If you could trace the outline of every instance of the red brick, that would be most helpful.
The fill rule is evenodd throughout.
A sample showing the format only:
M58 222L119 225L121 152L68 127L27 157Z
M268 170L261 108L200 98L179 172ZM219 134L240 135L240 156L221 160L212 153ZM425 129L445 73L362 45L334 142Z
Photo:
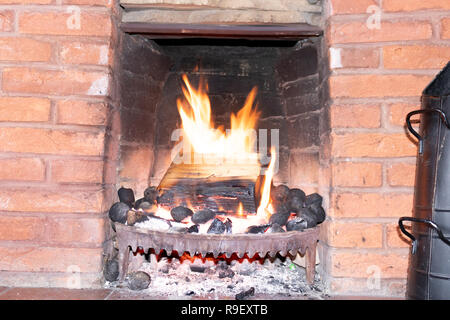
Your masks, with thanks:
M432 27L430 22L417 20L408 20L395 22L385 21L381 21L380 29L376 28L370 29L366 26L366 21L336 22L332 22L329 30L331 43L364 43L383 42L407 40L417 40L430 39L432 35Z
M74 242L83 243L91 243L96 244L103 243L105 231L104 228L105 220L100 218L55 218L50 220L49 224L49 228L47 231L48 238L46 240L51 242L64 243L70 243Z
M379 269L381 278L402 278L406 276L406 274L408 263L408 254L382 253L364 253L336 252L331 255L331 275L338 277L366 278L372 275L374 271L371 269L378 267Z
M441 20L441 38L444 39L450 39L450 18L445 18Z
M379 48L338 48L339 52L341 65L342 68L378 68L380 59Z
M103 161L74 160L64 159L66 160L56 160L51 162L51 177L52 181L60 183L102 183L103 171Z
M52 53L52 47L50 43L45 41L41 41L33 39L25 38L2 37L0 40L0 60L7 61L42 61L40 62L50 61Z
M75 15L76 17L76 12L72 12L68 13L64 12L24 12L19 15L19 22L18 24L20 33L31 34L56 35L70 35L93 36L109 36L111 33L111 21L109 16L105 14L92 13L80 11L80 15L79 26L76 25L76 20L72 20Z
M81 272L101 272L101 266L102 248L65 248L43 247L22 247L0 247L0 270L4 271L41 272L72 272L72 267L78 267Z
M330 93L331 97L349 97L356 98L379 97L415 96L420 96L423 90L431 81L433 77L420 75L384 75L370 74L368 75L334 75L330 77Z
M387 157L400 157L415 156L417 152L417 148L415 144L409 140L407 135L404 133L396 133L392 134L384 133L355 133L337 134L333 133L331 137L332 139L332 153L334 157Z
M390 69L441 69L447 64L450 59L450 46L397 46L388 46L383 48L383 63L385 68Z
M410 112L415 110L420 109L420 106L416 104L402 103L398 103L394 104L389 105L389 120L390 124L397 126L402 126L402 127L406 126L406 115ZM411 119L419 119L419 116L415 116Z
M36 158L0 158L0 180L27 181L43 181L45 178L45 166L44 162L40 159Z
M0 0L0 4L49 4L54 2L54 0Z
M121 164L119 172L119 176L123 179L142 180L148 179L153 161L153 153L151 147L146 146L136 147L126 146L122 146L121 151L122 155Z
M39 129L33 128L23 128L5 127L0 129L0 151L5 152L26 152L44 154L59 154L88 155L99 156L103 154L104 144L104 133L80 132L64 130Z
M92 72L73 70L49 70L34 68L5 68L3 72L3 90L9 92L37 93L61 95L74 95L78 94L83 95L106 95L108 91L108 75L102 72Z
M381 248L383 244L383 228L381 224L371 223L341 222L330 222L327 224L328 236L328 245L333 247L362 248Z
M411 215L413 203L413 194L379 193L332 193L332 210L330 210L330 216L341 218L348 217L394 217L407 216Z
M422 10L433 9L450 10L450 2L443 0L429 0L425 1L419 0L383 0L383 11L390 12L394 12L405 11L403 12Z
M42 233L43 223L42 219L34 217L20 217L4 216L0 218L0 240L34 240L39 238Z
M331 110L330 119L332 128L376 128L380 127L381 123L381 108L377 105L332 105Z
M103 65L107 65L109 61L109 50L108 45L104 44L89 43L79 42L66 42L61 45L59 52L59 55L62 62L68 64L82 64Z
M382 185L382 165L379 163L364 163L342 162L332 164L332 182L333 186L350 187L377 187Z
M23 122L45 122L49 120L50 114L50 100L45 98L23 97L0 97L0 121L5 121L12 122L16 121Z
M47 190L39 188L9 189L3 188L0 192L0 210L16 212L18 211L31 212L61 212L65 213L86 212L100 212L102 204L102 191L69 191Z
M404 235L399 228L398 223L393 224L395 225L388 225L386 231L386 238L388 247L394 247L392 248L403 247L410 247L411 243L411 240Z
M64 4L73 5L81 5L96 6L111 7L113 3L113 1L111 0L62 0L63 5Z
M12 10L0 10L0 32L8 32L13 31L14 27L14 11Z
M332 14L351 14L366 13L369 6L374 5L378 5L377 1L375 0L361 0L357 1L351 0L331 0Z
M414 186L415 178L415 173L416 165L414 164L400 163L396 163L388 166L387 171L387 178L389 185L394 186Z
M105 103L92 102L77 100L63 100L57 102L57 119L58 123L65 124L93 125L106 125L107 115L107 108Z

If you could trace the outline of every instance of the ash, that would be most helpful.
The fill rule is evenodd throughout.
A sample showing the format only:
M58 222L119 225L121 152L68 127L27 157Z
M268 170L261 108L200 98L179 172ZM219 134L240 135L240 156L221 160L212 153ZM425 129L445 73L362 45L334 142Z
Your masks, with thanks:
M246 258L242 262L232 261L228 264L224 261L216 261L197 259L193 262L186 260L181 263L179 259L173 259L163 258L157 262L155 255L150 255L150 261L144 261L138 269L147 273L151 276L151 284L142 293L166 297L170 299L190 299L194 298L223 299L234 299L236 295L253 287L255 293L253 298L263 297L265 299L277 298L282 299L288 298L293 299L323 299L327 297L317 272L314 285L307 285L306 280L305 269L292 262L289 257L284 258L278 256L272 259L268 258L259 261L249 262Z

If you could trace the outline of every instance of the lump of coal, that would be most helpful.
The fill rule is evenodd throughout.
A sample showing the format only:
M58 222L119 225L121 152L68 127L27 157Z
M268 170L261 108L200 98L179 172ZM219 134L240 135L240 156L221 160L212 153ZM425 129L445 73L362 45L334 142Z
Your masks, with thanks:
M146 201L142 201L144 202L141 202L137 208L137 209L141 209L145 211L150 211L152 209L153 205Z
M120 202L126 203L127 205L131 207L134 203L135 202L135 198L133 190L128 188L121 187L118 191L118 194Z
M290 190L288 189L290 188L285 185L278 185L271 190L271 197L273 201L283 202L286 201L288 195Z
M226 232L227 234L231 234L232 232L232 221L228 218L227 218L224 224L226 228Z
M183 206L178 206L174 208L170 211L172 217L175 221L180 222L187 217L193 215L193 214L192 210Z
M321 206L323 198L318 194L316 193L315 193L308 195L305 199L305 207L310 207L313 205L317 206Z
M146 273L142 271L138 271L130 274L129 273L128 280L128 287L132 290L142 290L147 289L151 281L151 277Z
M191 219L192 222L196 224L201 224L205 223L210 220L214 218L216 214L211 210L207 209L203 209L194 213Z
M119 275L119 263L117 259L112 259L106 261L103 272L104 276L107 281L112 282L117 280Z
M274 200L272 203L272 205L276 213L290 213L291 210L290 209L288 205L284 202L282 202L278 200Z
M317 221L317 224L319 224L323 222L325 220L326 216L325 210L324 210L322 206L317 206L319 207L313 206L309 208L315 213Z
M239 292L241 293L236 294L235 299L238 300L242 300L249 297L254 295L255 291L254 287L249 288L251 289L244 291L246 290Z
M221 270L219 273L219 279L228 278L233 278L235 274L235 273L231 268L227 268L229 269Z
M267 229L266 233L281 233L286 231L278 224L275 223Z
M289 218L290 214L289 212L285 213L276 213L270 216L269 223L272 224L277 224L281 226L285 225L287 222Z
M246 231L245 233L250 234L261 234L265 232L270 226L270 224L264 224L266 225L253 226L249 226Z
M114 222L125 223L127 220L127 214L130 209L130 205L129 207L126 203L120 202L115 202L117 203L113 204L109 211L109 218Z
M139 198L141 199L136 200L133 207L136 209L139 209L141 205L145 202L147 201L143 198Z
M297 214L297 216L301 218L307 222L307 228L311 228L316 226L318 221L318 218L316 214L311 209L307 208L302 208Z
M127 214L127 225L132 226L136 223L143 222L148 220L148 217L143 214L143 213L139 211L129 210Z
M204 273L207 268L204 266L196 265L191 264L190 266L190 270L193 272L202 273Z
M162 203L166 203L168 204L173 203L174 195L173 191L167 190L162 195L157 197L157 203L161 204Z
M196 225L193 225L187 229L187 233L198 233L199 231L199 225L195 224Z
M288 206L291 212L297 212L301 209L300 208L304 207L305 199L306 198L305 194L302 190L298 189L291 189L286 200Z
M225 225L220 219L216 218L215 218L208 229L207 233L210 234L221 234L225 232L226 231L226 227Z
M158 189L157 191L156 187L149 187L144 190L144 199L151 204L156 204L159 194Z
M306 222L303 218L297 217L295 217L295 218L287 222L286 226L286 230L289 231L301 231L307 228L307 220Z

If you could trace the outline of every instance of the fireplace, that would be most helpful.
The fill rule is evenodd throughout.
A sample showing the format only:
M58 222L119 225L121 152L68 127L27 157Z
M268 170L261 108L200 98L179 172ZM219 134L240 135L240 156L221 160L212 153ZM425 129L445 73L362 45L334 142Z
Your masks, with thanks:
M268 161L271 139L279 139L279 170L274 177L274 185L283 184L321 195L327 218L319 227L316 273L327 292L337 295L404 296L410 241L398 229L397 218L411 215L417 146L405 130L405 114L419 107L421 92L448 61L449 18L447 1L424 2L392 0L355 2L346 0L256 1L247 2L126 0L122 1L74 1L56 5L50 1L12 6L0 10L2 36L0 50L0 155L1 169L0 286L99 288L104 285L103 270L115 244L108 214L109 209L118 199L117 191L122 187L133 189L137 198L141 198L147 186L158 186L171 163L170 150L178 141L171 139L172 130L180 125L175 97L180 95L184 72L196 86L201 74L209 84L215 123L229 126L230 112L238 110L254 85L258 87L257 101L262 112L256 128L268 129ZM303 34L266 35L258 40L261 26L278 28L302 24ZM233 37L235 25L248 25L239 38ZM153 33L140 29L142 24L154 24ZM186 26L175 32L169 27L175 24ZM242 82L224 81L234 77Z

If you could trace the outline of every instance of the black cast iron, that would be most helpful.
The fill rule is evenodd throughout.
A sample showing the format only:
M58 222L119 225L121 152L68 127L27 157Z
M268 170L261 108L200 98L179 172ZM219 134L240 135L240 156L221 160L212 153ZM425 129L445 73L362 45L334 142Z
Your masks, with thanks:
M423 92L421 109L409 113L406 118L407 128L419 141L415 182L413 217L403 217L399 219L399 226L402 232L413 241L408 270L407 299L450 299L450 124L446 118L450 113L450 62L430 85ZM410 121L413 115L421 115L419 133L415 131ZM403 223L405 221L411 222L411 232L407 231Z

